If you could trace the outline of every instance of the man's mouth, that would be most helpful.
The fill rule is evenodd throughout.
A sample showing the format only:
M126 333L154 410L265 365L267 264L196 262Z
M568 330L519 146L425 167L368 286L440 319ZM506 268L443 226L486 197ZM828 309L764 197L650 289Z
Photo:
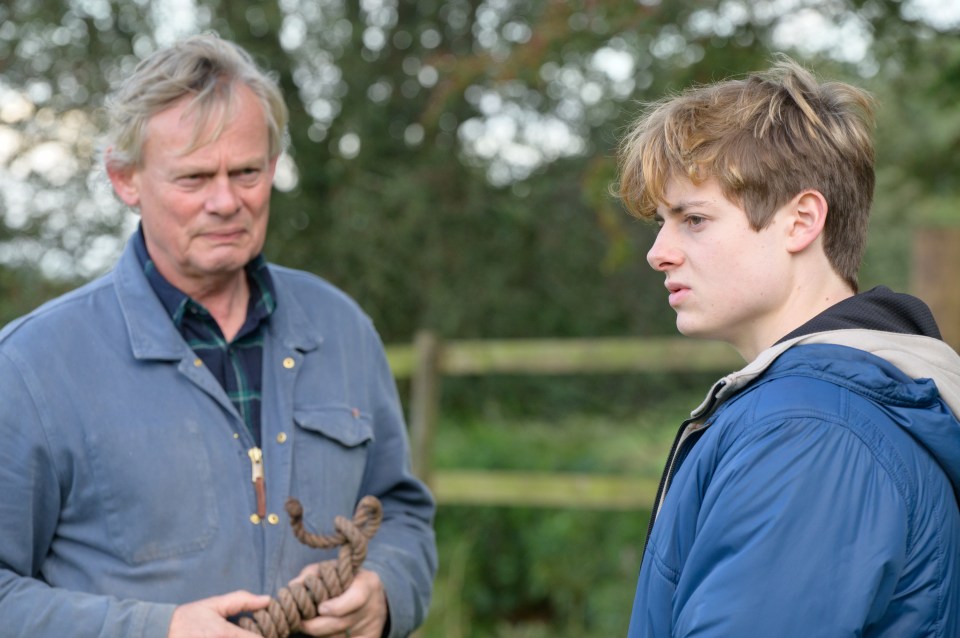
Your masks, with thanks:
M671 307L675 307L683 301L689 293L690 289L682 284L671 282L665 284L669 294L668 301Z

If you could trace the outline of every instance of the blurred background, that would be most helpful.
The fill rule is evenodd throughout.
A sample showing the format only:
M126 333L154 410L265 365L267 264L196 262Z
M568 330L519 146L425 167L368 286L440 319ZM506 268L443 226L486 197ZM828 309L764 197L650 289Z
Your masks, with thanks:
M662 337L676 334L660 278L644 262L653 229L627 216L612 194L617 140L645 103L688 86L767 67L774 52L784 51L822 76L849 81L873 91L880 103L877 142L878 186L861 288L883 283L903 292L916 287L917 251L960 227L960 108L960 3L932 0L390 0L3 0L0 20L0 324L109 269L138 220L112 196L98 156L104 93L146 54L185 35L210 29L241 44L278 77L291 109L289 150L280 160L266 252L270 260L319 274L351 294L370 314L388 345L402 347L424 330L446 340ZM441 503L436 522L442 562L425 637L621 635L625 632L648 514L642 507L475 504L451 500ZM699 401L715 373L672 369L590 374L465 374L444 380L430 453L431 467L580 473L656 479L677 425ZM408 375L398 375L405 401L411 393Z

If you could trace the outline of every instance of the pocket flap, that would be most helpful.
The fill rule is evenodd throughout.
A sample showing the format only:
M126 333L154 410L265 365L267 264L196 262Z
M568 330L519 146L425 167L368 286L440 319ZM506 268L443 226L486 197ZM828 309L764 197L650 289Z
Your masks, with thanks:
M373 434L370 415L348 407L332 406L319 408L299 409L294 411L294 419L297 425L306 430L317 433L338 442L347 447L355 447L373 439Z

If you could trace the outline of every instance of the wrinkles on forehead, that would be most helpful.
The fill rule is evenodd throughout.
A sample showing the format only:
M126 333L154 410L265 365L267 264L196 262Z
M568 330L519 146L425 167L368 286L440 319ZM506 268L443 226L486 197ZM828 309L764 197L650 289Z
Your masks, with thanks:
M235 114L235 103L236 85L232 82L219 80L209 84L199 92L186 95L169 107L174 109L181 104L186 103L179 120L182 125L192 127L192 133L188 144L180 151L180 155L186 155L217 140Z

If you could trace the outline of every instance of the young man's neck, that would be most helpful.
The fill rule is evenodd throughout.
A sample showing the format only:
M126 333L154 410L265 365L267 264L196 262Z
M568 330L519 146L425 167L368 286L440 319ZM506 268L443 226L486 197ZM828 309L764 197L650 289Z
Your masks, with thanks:
M798 285L790 296L789 301L780 311L778 320L761 329L751 331L745 343L731 343L747 362L751 362L762 352L773 345L783 337L839 302L849 298L855 294L851 287L839 277L828 277L828 281L817 285Z

